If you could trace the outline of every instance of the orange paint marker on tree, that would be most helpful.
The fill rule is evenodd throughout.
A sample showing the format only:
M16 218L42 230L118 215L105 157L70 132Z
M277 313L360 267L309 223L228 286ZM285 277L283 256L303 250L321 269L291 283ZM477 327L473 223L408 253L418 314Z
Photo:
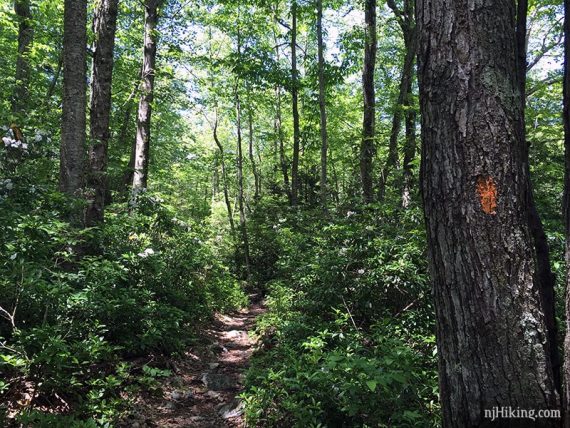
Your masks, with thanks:
M479 198L481 205L482 210L487 214L492 215L496 215L497 201L497 188L495 183L491 176L486 176L488 177L479 176L477 180L477 185L476 187Z

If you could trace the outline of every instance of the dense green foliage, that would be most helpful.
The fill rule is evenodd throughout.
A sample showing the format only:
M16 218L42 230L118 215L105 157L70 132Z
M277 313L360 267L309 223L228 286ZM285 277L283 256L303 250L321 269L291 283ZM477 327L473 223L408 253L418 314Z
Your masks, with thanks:
M274 279L268 282L269 312L259 320L258 331L262 338L261 352L249 374L247 391L244 396L248 405L248 420L256 426L437 426L438 417L435 343L425 252L425 239L419 212L376 208L341 212L333 219L322 219L318 213L306 212L299 214L280 210L276 207L260 207L265 214L261 253L263 259L272 260L271 254L276 254Z
M0 1L0 117L1 133L9 142L0 145L0 426L16 420L27 426L82 427L113 426L126 412L139 391L158 391L158 379L171 375L164 361L188 348L216 311L228 311L247 305L247 293L254 290L266 295L268 310L258 321L259 344L245 381L246 420L251 426L342 427L435 427L440 425L434 319L418 183L419 143L411 162L411 203L402 207L404 175L399 161L389 179L386 198L368 206L362 205L358 169L362 116L361 68L364 43L361 1L325 1L326 77L329 148L329 199L321 201L319 176L320 146L314 2L299 1L298 57L301 135L299 207L290 207L293 119L291 111L290 1L166 1L161 11L158 63L153 108L149 187L133 201L125 179L135 136L144 8L138 0L121 0L116 40L108 172L109 193L104 225L86 229L70 223L69 213L86 204L84 198L68 198L57 190L61 130L63 1L32 0L34 38L28 58L32 65L26 114L12 114L18 27L12 1ZM547 230L560 297L563 293L563 231L560 204L563 182L560 63L560 1L531 1L529 63L537 59L528 81L527 131L536 201ZM418 112L417 84L414 78L411 105L396 105L405 50L397 19L384 1L378 3L377 115L374 182L387 158L393 116L397 110ZM240 225L237 149L238 120L243 141L244 219ZM12 123L22 129L26 140L17 146ZM405 150L404 124L398 135L398 154ZM89 19L98 2L89 2Z

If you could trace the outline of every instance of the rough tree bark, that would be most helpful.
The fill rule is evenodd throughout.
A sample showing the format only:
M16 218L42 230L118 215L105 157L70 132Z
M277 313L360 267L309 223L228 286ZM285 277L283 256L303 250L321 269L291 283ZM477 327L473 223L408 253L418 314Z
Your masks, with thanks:
M328 193L327 184L327 166L328 144L327 123L326 100L326 88L324 64L324 53L323 30L322 24L323 10L322 0L317 0L317 35L318 57L318 73L319 95L320 126L321 148L321 160L320 183L321 204L326 210Z
M163 0L145 0L145 22L144 39L143 62L141 81L141 96L138 108L134 163L134 170L132 188L135 195L142 189L146 189L148 182L148 173L151 129L152 104L154 97L154 86L157 48L157 38L158 10Z
M296 53L297 45L297 1L293 0L291 6L292 25L291 26L291 76L292 80L291 84L292 102L293 128L293 149L292 170L291 177L292 181L291 190L291 205L295 207L298 203L299 185L299 172L300 132L300 124L298 104L298 74Z
M18 23L18 54L16 64L16 73L15 75L16 83L12 100L12 112L18 120L22 119L20 115L24 112L26 104L29 103L29 88L30 70L29 53L33 41L34 31L31 23L32 17L30 7L30 0L14 0L14 10L16 14Z
M363 85L364 111L363 116L363 133L360 151L360 173L364 203L369 203L373 201L373 184L372 173L373 159L375 152L375 101L374 72L376 60L377 43L376 28L376 0L365 0L365 15L366 29L364 59L363 78L362 77Z
M430 264L436 307L441 400L445 427L490 426L491 422L484 419L484 410L499 406L526 409L556 409L559 405L548 347L547 331L539 290L534 281L536 269L534 248L528 222L526 203L529 190L520 124L522 116L517 70L514 3L509 0L486 2L435 0L418 0L417 22L420 36L419 69L422 122L422 191L427 229ZM557 426L560 421L545 418L539 426ZM536 426L535 422L525 425L525 421L517 420L517 426Z
M78 197L84 183L84 170L86 142L86 121L87 81L86 76L87 70L86 57L87 33L86 29L87 13L87 0L65 0L64 9L63 70L62 129L61 133L59 186L61 191L71 196Z
M93 29L95 36L95 42L93 58L93 72L91 86L89 165L87 181L87 186L91 194L85 215L86 226L94 226L103 222L104 216L105 197L107 188L107 179L106 175L107 163L107 152L110 135L111 93L113 69L113 58L118 9L118 0L101 0L93 18Z

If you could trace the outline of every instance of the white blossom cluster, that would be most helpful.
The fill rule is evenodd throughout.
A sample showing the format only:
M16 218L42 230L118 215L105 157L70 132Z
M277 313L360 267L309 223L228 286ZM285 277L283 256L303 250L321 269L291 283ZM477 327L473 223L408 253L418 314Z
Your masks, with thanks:
M147 257L155 254L154 250L152 248L148 248L143 251L144 252L138 253L138 256L142 258L146 258Z
M28 149L28 144L19 140L16 140L10 137L3 137L2 140L4 144L7 148L15 148L13 149L23 150L25 153Z

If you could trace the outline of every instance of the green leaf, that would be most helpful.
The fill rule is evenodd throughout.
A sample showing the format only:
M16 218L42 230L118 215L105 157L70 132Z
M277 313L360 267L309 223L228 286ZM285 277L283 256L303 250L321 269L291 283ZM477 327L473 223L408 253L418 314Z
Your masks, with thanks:
M374 392L375 392L377 386L377 382L374 380L369 380L365 382L367 383L366 384L371 391Z

